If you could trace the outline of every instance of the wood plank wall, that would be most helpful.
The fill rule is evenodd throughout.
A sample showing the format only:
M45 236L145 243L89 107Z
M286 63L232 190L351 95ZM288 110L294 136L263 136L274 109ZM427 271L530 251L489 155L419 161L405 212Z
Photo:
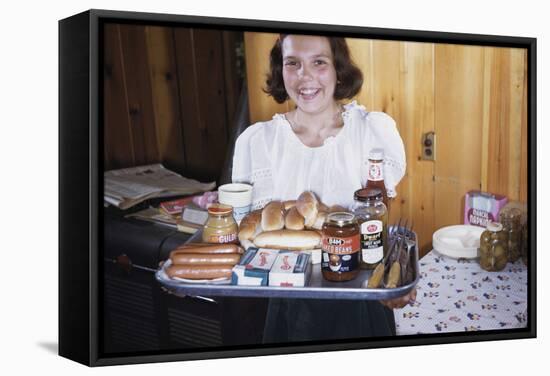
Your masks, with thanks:
M104 170L161 162L167 167L184 175L204 181L218 180L225 159L228 138L242 81L238 74L235 47L243 33L227 32L218 30L179 28L122 24L107 24L104 30Z
M422 254L430 250L432 233L441 227L462 222L465 192L478 189L506 195L513 200L527 201L527 50L519 49L358 39L348 39L352 56L365 75L364 86L356 99L370 110L386 112L395 119L406 148L407 160L407 174L398 187L398 197L392 204L390 218L392 222L401 217L412 219L419 238ZM288 104L280 105L261 92L269 63L268 56L277 34L245 33L245 44L250 102L250 122L270 119L275 112L283 113L289 110ZM420 160L422 135L430 131L436 132L436 162Z

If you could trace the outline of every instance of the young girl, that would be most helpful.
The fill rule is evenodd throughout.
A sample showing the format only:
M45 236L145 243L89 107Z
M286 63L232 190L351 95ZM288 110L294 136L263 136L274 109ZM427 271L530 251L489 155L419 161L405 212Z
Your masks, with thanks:
M345 105L340 100L353 98L360 90L363 82L362 73L352 62L345 39L296 35L281 35L271 50L270 68L265 91L280 104L291 98L297 107L286 114L276 114L272 120L251 125L237 138L233 163L233 181L253 184L253 209L260 208L272 200L294 200L304 191L313 191L324 204L348 207L353 203L353 193L365 185L368 174L368 152L375 147L384 149L385 185L389 196L394 198L396 186L404 175L406 166L404 146L393 119L383 112L369 112L355 102ZM392 311L374 301L272 299L269 304L264 337L265 342L301 341L391 335L396 334ZM416 291L407 296L382 303L391 308L402 307L415 297Z

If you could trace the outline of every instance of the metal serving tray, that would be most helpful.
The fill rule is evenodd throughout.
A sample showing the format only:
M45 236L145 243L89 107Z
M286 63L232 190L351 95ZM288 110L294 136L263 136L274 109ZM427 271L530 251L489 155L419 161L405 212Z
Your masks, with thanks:
M173 280L166 276L161 267L156 274L156 278L165 289L176 296L209 297L221 296L265 298L290 298L313 299L336 299L359 300L384 300L396 298L405 295L412 290L419 280L418 255L418 244L416 234L412 231L409 236L414 239L414 245L411 250L409 264L413 269L412 282L406 285L391 289L383 288L374 289L366 287L372 271L361 270L355 279L345 282L331 282L324 279L321 272L321 264L313 264L309 281L307 286L303 287L250 286L244 286L225 284L211 284L189 283ZM187 242L191 242L201 240L201 235L198 231Z

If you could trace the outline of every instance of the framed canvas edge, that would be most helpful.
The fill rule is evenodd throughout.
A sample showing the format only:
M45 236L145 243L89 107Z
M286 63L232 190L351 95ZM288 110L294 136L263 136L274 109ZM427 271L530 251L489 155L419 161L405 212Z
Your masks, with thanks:
M235 27L257 31L290 30L317 33L324 32L373 38L406 40L424 42L504 46L528 49L528 98L529 102L528 119L528 161L530 237L530 248L536 251L536 38L410 30L315 24L289 22L210 17L92 9L80 14L88 14L89 19L89 122L88 168L89 174L89 226L88 230L89 251L86 255L88 261L89 295L89 310L87 314L89 333L88 349L89 357L86 362L81 359L69 358L90 366L95 366L206 359L286 354L409 346L536 338L536 252L530 260L528 318L528 326L524 329L500 331L487 331L476 333L457 333L396 337L386 340L377 339L357 342L270 346L260 345L254 348L202 351L186 353L142 354L127 356L105 356L99 353L99 314L98 310L99 254L99 210L101 201L99 185L102 181L100 176L101 164L99 160L100 139L98 135L99 123L99 97L98 86L100 75L98 31L101 20L115 20L133 22L191 24L201 26ZM60 185L65 182L62 178L63 163L60 152L59 164L60 172ZM60 240L63 219L60 214ZM63 285L59 286L61 303ZM60 208L62 199L68 199L60 195ZM60 133L61 129L61 111L60 107ZM63 323L59 320L60 330Z

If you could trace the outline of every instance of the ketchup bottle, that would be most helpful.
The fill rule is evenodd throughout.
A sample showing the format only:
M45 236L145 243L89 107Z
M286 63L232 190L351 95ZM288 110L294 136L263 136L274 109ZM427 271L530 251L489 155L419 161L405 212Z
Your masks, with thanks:
M384 182L384 170L383 166L384 158L384 150L380 148L374 148L370 150L369 155L368 178L366 186L367 189L380 189L382 192L382 200L389 212L389 206L388 197Z

